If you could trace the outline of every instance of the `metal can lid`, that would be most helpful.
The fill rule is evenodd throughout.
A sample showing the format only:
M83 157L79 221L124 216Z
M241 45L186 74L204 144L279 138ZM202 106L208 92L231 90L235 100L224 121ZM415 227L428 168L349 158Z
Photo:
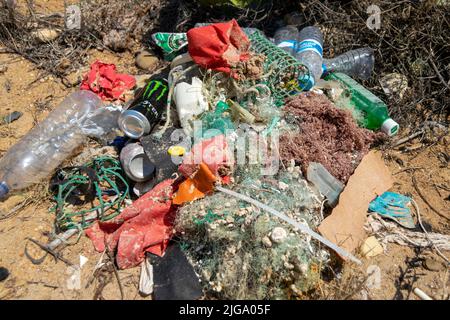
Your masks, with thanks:
M118 123L121 130L129 137L135 139L139 139L144 135L149 133L151 128L150 129L150 124L147 118L141 113L134 110L126 110L120 115Z

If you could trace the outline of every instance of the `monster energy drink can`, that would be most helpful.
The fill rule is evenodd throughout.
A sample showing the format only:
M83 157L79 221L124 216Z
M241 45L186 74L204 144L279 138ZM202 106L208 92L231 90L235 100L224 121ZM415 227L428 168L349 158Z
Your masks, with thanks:
M138 139L145 135L149 134L152 128L157 124L166 105L169 91L167 81L163 79L152 79L139 93L129 108L122 113L119 118L119 126L124 133L129 137L134 139Z

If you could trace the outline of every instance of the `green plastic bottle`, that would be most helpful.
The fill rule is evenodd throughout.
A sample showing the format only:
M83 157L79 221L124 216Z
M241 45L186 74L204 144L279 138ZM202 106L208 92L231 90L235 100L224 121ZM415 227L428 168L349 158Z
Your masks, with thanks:
M398 123L389 117L388 109L385 103L371 92L347 75L342 73L331 73L324 79L329 80L335 80L340 82L347 91L350 96L350 102L354 108L360 111L364 114L364 118L360 121L359 125L371 130L380 130L390 136L392 136L398 133L399 127Z

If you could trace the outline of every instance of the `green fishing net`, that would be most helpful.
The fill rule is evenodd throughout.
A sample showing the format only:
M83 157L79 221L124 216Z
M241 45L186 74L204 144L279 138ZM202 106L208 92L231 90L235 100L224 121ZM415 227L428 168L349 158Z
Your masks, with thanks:
M327 252L321 249L320 245L277 218L247 203L219 192L184 206L180 209L176 222L176 229L181 236L180 240L183 249L200 275L206 292L221 299L283 299L294 298L313 288L319 280L321 268L328 258ZM275 177L261 177L257 179L248 176L233 188L234 191L247 195L283 212L294 219L314 229L320 222L320 210L321 198L303 179L297 168L291 172L285 171L281 172ZM282 228L285 232L285 238L278 242L274 241L271 234L277 228Z

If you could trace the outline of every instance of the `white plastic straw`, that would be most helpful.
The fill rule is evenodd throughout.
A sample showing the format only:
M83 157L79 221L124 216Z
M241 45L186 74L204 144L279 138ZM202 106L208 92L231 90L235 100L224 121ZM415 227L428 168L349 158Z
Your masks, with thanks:
M287 222L296 228L303 232L308 234L325 245L333 250L341 256L350 260L358 264L361 264L361 261L351 254L323 237L306 226L288 217L284 214L256 200L242 194L217 186L216 189L224 193L250 203L272 214Z

